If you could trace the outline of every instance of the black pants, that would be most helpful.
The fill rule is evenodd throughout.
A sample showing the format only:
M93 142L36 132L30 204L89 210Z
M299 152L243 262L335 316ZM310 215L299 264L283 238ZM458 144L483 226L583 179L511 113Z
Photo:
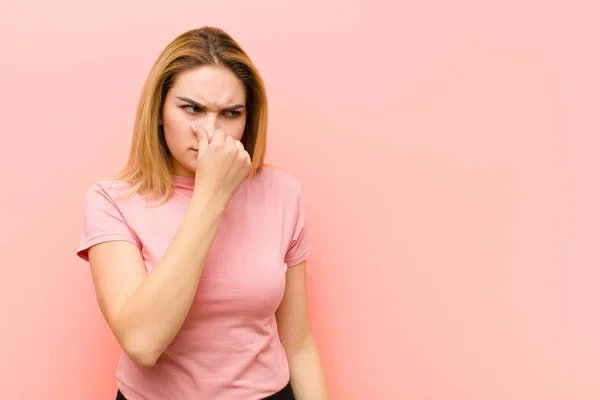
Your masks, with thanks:
M276 393L264 399L265 400L295 400L290 383L288 383L283 389ZM119 390L117 394L116 400L127 400Z

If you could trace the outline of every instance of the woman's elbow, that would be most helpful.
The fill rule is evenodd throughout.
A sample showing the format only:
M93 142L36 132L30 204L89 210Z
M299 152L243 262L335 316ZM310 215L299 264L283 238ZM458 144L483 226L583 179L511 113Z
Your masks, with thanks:
M162 352L161 350L147 339L133 336L119 341L124 353L137 365L147 368L152 368L156 363Z
M158 359L159 355L155 350L144 346L129 345L129 346L123 348L124 351L129 358L136 364L143 367L148 368L152 368L156 363Z

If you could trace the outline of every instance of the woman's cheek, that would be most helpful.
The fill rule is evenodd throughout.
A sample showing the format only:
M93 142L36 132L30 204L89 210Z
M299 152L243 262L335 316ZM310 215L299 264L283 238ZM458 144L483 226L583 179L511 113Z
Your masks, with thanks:
M233 131L231 134L232 137L237 140L241 140L242 137L245 129L245 119L243 122L234 125L236 126L231 130Z
M185 142L190 142L189 138L186 140L184 140L183 133L179 130L170 129L167 127L165 127L165 140L169 149L172 154L181 154L185 152L186 148L189 148L191 143L193 143L193 139L190 144Z

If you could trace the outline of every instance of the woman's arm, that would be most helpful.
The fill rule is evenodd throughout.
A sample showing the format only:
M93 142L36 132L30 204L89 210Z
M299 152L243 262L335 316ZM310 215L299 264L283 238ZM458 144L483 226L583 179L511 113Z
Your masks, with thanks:
M308 315L306 295L306 261L296 266L289 267L286 276L286 287L284 297L276 313L280 339L287 355L290 369L291 382L294 394L297 400L330 400L326 382L325 375L322 367L318 350L312 335Z
M142 366L151 367L174 338L183 324L195 296L206 258L215 236L225 207L226 202L218 200L200 199L193 198L180 226L170 245L151 273L147 274L140 250L136 245L122 241L105 242L92 247L89 251L89 257L92 275L99 304L102 313L122 348L133 361Z

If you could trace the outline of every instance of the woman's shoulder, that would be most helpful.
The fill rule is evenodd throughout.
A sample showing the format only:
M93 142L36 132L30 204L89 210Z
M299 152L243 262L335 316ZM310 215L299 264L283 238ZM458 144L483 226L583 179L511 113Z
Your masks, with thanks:
M301 181L291 172L279 167L270 165L260 169L255 176L251 191L259 197L267 196L271 200L279 199L282 204L296 204L303 195L303 191Z
M267 193L272 197L289 199L290 201L294 201L297 197L302 195L302 185L300 179L291 172L278 166L268 165L259 169L254 177L252 186L261 193Z
M286 190L300 190L301 184L299 179L292 173L278 166L269 164L262 167L255 176L256 180L266 183L272 186Z
M96 196L98 195L107 196L115 201L123 198L128 197L126 195L131 191L132 185L128 183L118 179L105 178L101 178L94 181L88 186L87 191L87 196Z

